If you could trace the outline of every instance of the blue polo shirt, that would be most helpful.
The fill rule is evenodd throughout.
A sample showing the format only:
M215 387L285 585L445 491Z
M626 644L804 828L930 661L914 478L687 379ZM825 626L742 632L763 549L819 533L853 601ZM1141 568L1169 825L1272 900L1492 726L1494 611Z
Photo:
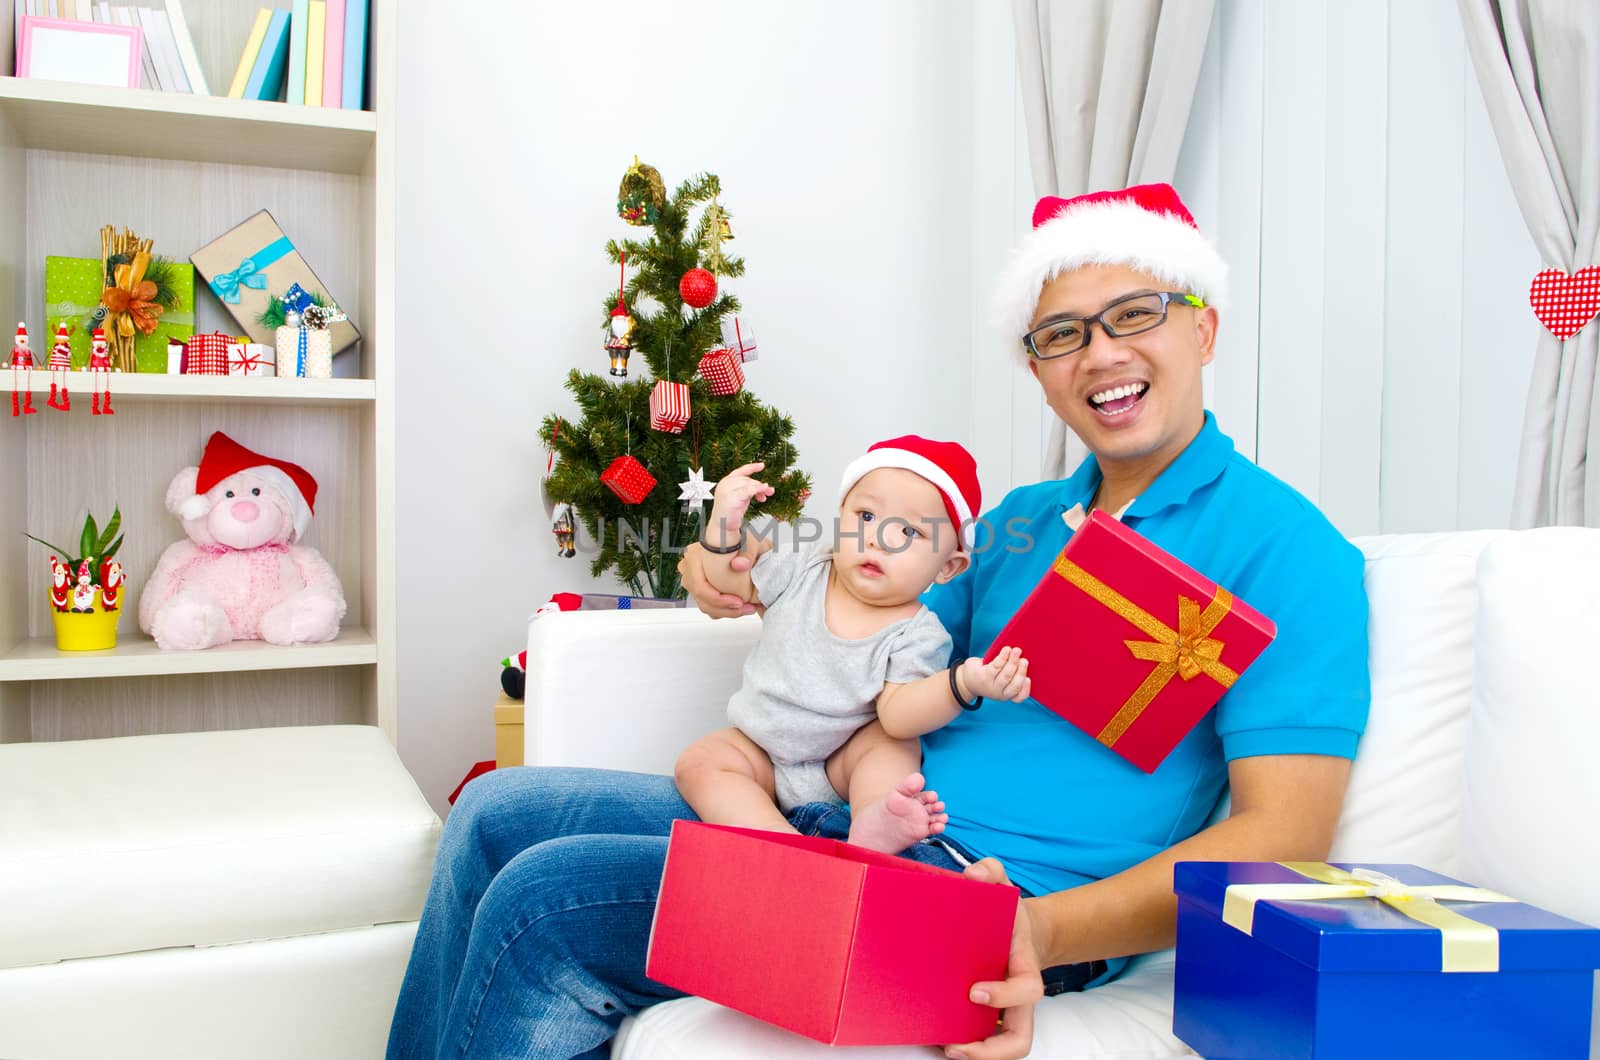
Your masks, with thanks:
M1183 452L1123 514L1123 522L1276 622L1277 638L1150 776L1036 702L989 702L923 738L924 772L949 809L948 835L972 852L1000 859L1014 882L1036 895L1061 890L1119 873L1199 831L1215 808L1227 780L1227 761L1250 756L1306 753L1354 758L1370 698L1363 558L1304 497L1236 452L1208 411L1201 431ZM1071 535L1062 515L1079 503L1087 510L1102 476L1092 456L1071 477L1014 489L984 518L970 570L923 596L953 637L954 658L982 655L1049 568Z

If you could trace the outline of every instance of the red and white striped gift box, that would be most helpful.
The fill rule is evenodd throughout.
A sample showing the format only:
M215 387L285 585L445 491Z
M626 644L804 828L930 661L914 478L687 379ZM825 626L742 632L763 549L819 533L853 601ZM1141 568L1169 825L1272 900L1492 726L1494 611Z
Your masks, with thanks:
M221 332L191 336L186 342L187 354L184 363L184 374L207 375L229 375L229 346L237 343L234 337Z
M706 353L701 359L698 366L699 373L707 380L713 393L720 396L727 396L738 392L744 384L744 376L738 354L727 348L717 348Z
M660 380L655 384L650 397L650 424L653 429L676 434L683 430L690 418L690 392L686 384Z
M629 455L623 455L616 458L601 475L601 481L617 496L627 504L636 504L643 500L658 482L639 461Z

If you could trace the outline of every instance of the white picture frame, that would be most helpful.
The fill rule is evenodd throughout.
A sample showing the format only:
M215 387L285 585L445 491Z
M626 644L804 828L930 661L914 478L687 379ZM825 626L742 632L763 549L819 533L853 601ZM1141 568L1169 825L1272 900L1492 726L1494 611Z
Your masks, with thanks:
M21 18L21 31L18 43L17 77L75 82L118 87L141 88L143 34L137 27L26 15Z

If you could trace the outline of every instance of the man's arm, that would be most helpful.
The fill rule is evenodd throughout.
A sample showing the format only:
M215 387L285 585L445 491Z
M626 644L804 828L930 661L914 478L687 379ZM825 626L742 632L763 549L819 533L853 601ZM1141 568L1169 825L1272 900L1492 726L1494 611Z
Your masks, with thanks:
M1045 967L1148 952L1171 947L1175 940L1177 899L1172 890L1173 864L1179 861L1250 861L1323 860L1329 853L1351 768L1349 759L1320 755L1271 755L1236 759L1228 766L1233 808L1229 818L1106 880L1028 900L1041 964Z

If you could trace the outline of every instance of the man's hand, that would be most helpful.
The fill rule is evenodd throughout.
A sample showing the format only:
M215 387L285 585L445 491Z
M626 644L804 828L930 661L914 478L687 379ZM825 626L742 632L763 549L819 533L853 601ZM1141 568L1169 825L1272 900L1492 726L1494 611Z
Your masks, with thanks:
M759 613L764 609L733 594L721 593L707 581L704 572L704 550L697 542L686 547L677 567L681 583L687 594L702 612L713 618L734 618L753 613ZM734 571L747 572L753 567L756 559L774 546L774 542L768 536L750 536L745 551L731 558L729 565Z
M1027 677L1028 664L1017 647L1005 647L986 665L979 657L970 657L963 662L958 675L968 694L969 700L974 694L998 701L1020 702L1031 696L1031 679Z
M983 1041L946 1047L945 1054L951 1060L1019 1060L1031 1052L1033 1029L1033 1006L1043 997L1043 987L1028 899L1019 902L1012 936L1006 980L1002 982L980 982L973 985L969 995L972 1001L1000 1009L1000 1026L996 1033ZM993 858L986 858L969 866L963 874L967 877L985 882L1010 884L1001 864Z

